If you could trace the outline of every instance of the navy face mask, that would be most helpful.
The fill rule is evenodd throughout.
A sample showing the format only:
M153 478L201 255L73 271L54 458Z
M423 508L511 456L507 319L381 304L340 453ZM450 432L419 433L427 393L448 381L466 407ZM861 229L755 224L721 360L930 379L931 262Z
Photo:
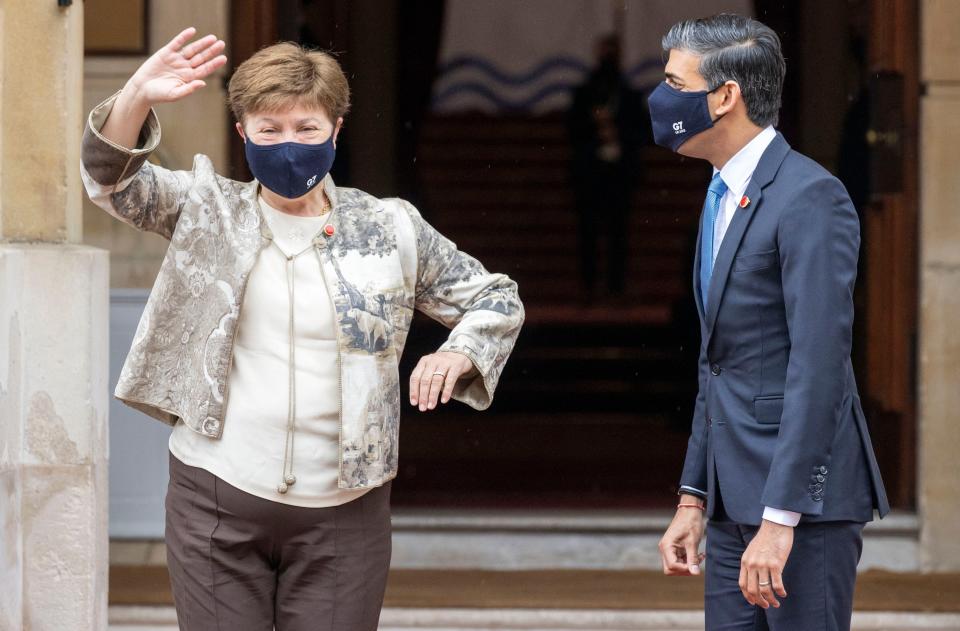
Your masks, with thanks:
M245 144L245 155L252 174L265 187L283 197L290 199L296 199L306 194L322 181L332 166L336 153L332 134L328 140L320 144L307 144L292 142L286 142L269 145L256 145L247 137Z
M707 98L712 91L686 92L678 90L663 82L653 90L648 99L648 104L651 118L653 134L655 143L676 152L683 143L693 136L714 126L714 122L711 118Z

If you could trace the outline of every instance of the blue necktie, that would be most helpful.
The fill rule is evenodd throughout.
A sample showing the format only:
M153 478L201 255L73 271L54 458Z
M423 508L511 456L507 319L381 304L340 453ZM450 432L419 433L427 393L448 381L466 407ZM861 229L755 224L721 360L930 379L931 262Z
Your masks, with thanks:
M722 199L727 190L727 186L721 178L719 172L713 176L710 183L703 209L703 225L701 239L700 268L701 293L704 310L707 311L707 300L713 268L714 235L716 223Z

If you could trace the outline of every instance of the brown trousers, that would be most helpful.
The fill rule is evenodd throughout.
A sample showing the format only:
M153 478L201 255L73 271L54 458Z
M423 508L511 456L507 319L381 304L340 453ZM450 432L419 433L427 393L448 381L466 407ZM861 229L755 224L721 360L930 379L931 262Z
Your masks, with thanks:
M166 499L166 529L167 559L179 625L183 631L317 631L376 631L382 606L391 554L390 483L378 488L347 504L328 508L302 508L274 502L245 493L203 469L186 465L171 454L169 487Z

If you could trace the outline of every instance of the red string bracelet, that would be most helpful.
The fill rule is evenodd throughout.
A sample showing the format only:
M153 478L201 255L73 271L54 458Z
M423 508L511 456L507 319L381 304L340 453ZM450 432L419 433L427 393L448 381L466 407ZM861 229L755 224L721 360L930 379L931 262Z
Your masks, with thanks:
M697 508L698 510L705 511L705 507L699 504L681 503L676 506L679 508L687 507L692 508Z

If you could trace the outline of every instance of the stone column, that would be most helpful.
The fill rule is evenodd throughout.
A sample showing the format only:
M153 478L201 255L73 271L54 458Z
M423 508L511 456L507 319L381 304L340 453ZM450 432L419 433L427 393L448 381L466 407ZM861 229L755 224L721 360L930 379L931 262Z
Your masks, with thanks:
M955 35L960 32L960 3L955 0L923 0L921 42L922 80L926 89L922 98L920 142L921 222L920 254L919 439L918 471L922 566L927 571L960 571L960 465L960 330L956 327L960 307L960 138L960 42Z
M106 252L81 245L81 185L79 177L79 143L82 126L83 2L60 8L56 0L0 0L0 538L0 629L46 630L107 628L107 399L108 261Z

